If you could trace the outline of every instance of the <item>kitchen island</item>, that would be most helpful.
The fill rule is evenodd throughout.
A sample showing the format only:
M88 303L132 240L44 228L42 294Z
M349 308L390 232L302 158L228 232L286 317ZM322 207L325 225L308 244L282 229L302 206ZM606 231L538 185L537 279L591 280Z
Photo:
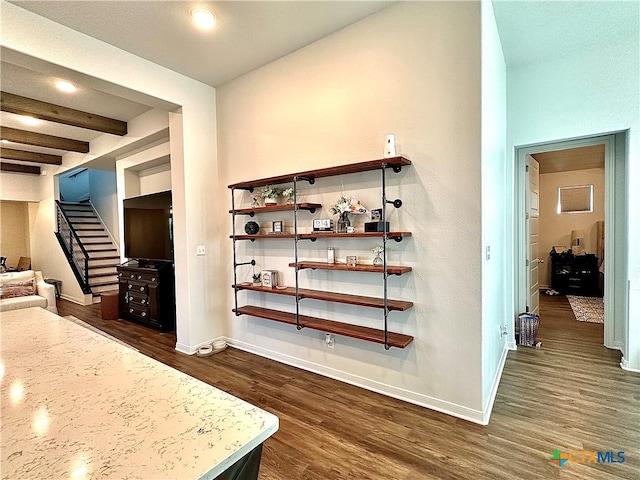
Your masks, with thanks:
M262 443L278 429L277 417L226 393L141 354L137 351L38 307L2 313L0 319L1 436L0 461L2 478L209 479L256 478Z

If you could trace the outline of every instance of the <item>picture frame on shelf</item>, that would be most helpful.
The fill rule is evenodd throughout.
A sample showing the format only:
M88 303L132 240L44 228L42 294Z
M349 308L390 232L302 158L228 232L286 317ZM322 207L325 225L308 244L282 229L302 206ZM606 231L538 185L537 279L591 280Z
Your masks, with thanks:
M276 234L280 234L284 233L283 226L283 222L284 221L281 220L277 221L273 221L272 224L272 229L270 233Z
M382 219L382 210L381 208L379 209L372 209L371 212L371 220L372 222L381 221Z
M277 288L278 284L278 272L274 270L263 270L261 273L261 282L263 287L272 288Z

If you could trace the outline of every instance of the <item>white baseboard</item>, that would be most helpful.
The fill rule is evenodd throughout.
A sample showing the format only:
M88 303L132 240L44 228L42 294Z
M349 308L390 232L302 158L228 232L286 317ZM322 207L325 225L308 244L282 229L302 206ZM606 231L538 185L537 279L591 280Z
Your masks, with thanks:
M340 381L378 393L469 421L478 424L485 425L489 418L484 412L410 391L331 368L286 355L233 339L224 338L229 346L298 368L322 375ZM502 354L506 359L506 353Z
M632 368L629 365L629 363L626 358L623 357L620 363L620 365L623 370L632 372L636 373L640 373L640 369Z
M496 373L493 380L491 390L485 407L483 410L483 418L482 425L488 425L500 382L506 361L507 355L509 350L515 350L515 344L514 348L510 348L507 341L504 346Z
M86 306L85 300L84 296L81 298L74 297L66 294L61 294L59 297L63 299L82 306Z

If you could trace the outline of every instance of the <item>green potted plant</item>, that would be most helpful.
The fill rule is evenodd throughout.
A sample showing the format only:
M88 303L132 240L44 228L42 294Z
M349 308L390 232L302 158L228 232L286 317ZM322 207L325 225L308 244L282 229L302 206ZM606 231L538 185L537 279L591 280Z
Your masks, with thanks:
M282 193L282 189L278 187L267 185L262 188L259 193L264 200L265 205L276 205L278 202L278 198Z
M252 274L253 285L256 286L262 285L261 284L261 274L259 273L256 273Z

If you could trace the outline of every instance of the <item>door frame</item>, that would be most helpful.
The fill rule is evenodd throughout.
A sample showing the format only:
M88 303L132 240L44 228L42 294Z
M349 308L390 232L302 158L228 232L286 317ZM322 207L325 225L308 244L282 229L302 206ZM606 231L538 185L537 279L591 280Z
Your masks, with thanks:
M627 185L626 176L628 131L622 131L562 140L558 140L514 147L514 196L513 223L514 246L513 250L514 300L515 311L513 317L515 323L518 313L524 312L527 304L527 283L526 249L528 245L525 228L526 162L525 156L543 151L553 151L604 144L605 148L605 262L606 273L604 290L605 306L604 331L604 345L609 348L624 350L628 330L627 259L628 255L627 236Z

